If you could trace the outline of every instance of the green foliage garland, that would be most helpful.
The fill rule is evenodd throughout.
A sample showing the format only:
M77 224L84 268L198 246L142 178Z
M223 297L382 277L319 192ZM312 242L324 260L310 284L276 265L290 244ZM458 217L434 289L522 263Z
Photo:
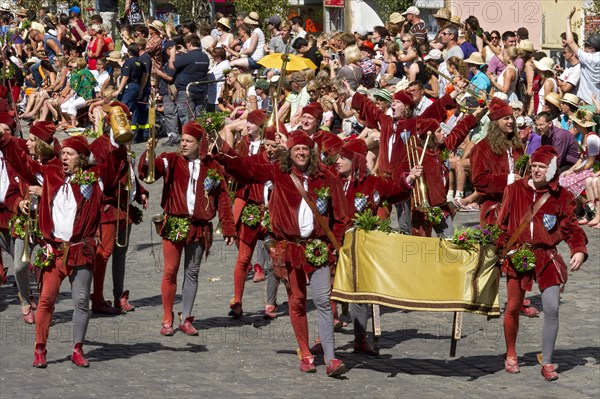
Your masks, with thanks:
M326 243L318 239L314 239L309 241L306 247L305 251L305 255L308 262L315 267L319 267L327 263L329 258L329 251Z
M363 212L359 213L355 213L353 220L356 228L367 231L381 231L388 234L393 232L391 225L391 221L389 217L384 220L380 219L378 216L373 214L371 208L366 208Z
M536 263L536 259L535 254L531 251L527 249L521 249L512 256L511 260L513 267L517 272L524 273L529 271L535 269Z
M441 208L436 206L437 207L431 207L427 208L425 214L425 218L430 224L434 225L438 225L442 221L443 217L443 212Z
M250 227L254 227L258 226L261 221L260 212L260 208L256 205L246 205L242 211L241 220L244 224Z
M500 233L499 227L495 225L487 225L485 226L476 226L472 228L463 227L459 230L455 230L453 236L450 240L450 242L464 250L471 250L476 249L479 245L483 246L492 244L495 245Z
M174 243L180 242L186 239L189 232L191 226L190 222L188 218L182 217L168 216L163 229L163 237L168 240Z
M226 117L227 119L227 113L221 112L204 112L195 119L208 133L216 133L220 131L224 128Z
M27 221L27 217L23 215L14 215L9 222L9 229L12 230L14 236L24 241L25 237L26 225ZM39 225L36 220L32 220L33 224L33 236L41 238L41 233L39 229Z
M328 187L322 187L324 188L319 188L315 189L315 192L318 198L325 200L329 199L331 195L330 194L330 188Z
M34 259L33 266L37 267L41 269L47 268L53 264L56 256L51 246L46 245L40 248L36 253Z
M89 171L85 171L81 169L79 169L71 178L70 182L73 183L80 185L90 185L96 182L97 178L94 172Z

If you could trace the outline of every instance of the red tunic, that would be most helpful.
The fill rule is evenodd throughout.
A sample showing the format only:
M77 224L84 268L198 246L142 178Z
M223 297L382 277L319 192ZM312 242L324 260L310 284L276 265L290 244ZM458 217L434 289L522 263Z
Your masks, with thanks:
M584 231L578 224L575 213L576 201L574 196L555 181L543 190L536 190L528 185L528 179L522 179L506 187L502 200L502 204L498 218L499 225L503 232L500 236L497 243L499 249L503 248L539 198L550 189L551 196L534 216L529 226L525 228L517 240L517 244L528 243L535 246L536 265L535 270L527 273L517 273L512 266L505 262L503 271L512 277L520 279L521 288L531 291L532 281L535 278L541 291L553 285L565 283L568 277L566 264L555 248L560 242L565 241L568 245L572 256L579 251L587 255L587 238Z
M471 160L472 176L473 184L482 197L480 204L480 224L496 224L496 216L502 197L504 190L507 186L508 176L510 172L509 163L509 157L506 151L499 155L495 154L491 148L488 139L484 138L472 149ZM523 154L523 149L513 149L512 156L515 163ZM513 174L516 170L513 165Z
M209 169L214 169L223 177L222 167L216 161L207 158L200 160L200 170L196 185L196 193L194 211L190 216L187 206L187 196L188 182L190 181L189 160L176 153L164 153L155 158L155 179L164 178L164 183L161 205L167 215L179 217L189 217L192 225L186 241L190 242L202 238L204 226L213 225L209 222L215 217L218 211L224 237L235 237L235 229L230 201L225 181L221 180L219 184L208 193L205 192L203 184ZM147 174L148 166L145 161L147 152L143 152L138 167L139 176L142 180Z
M100 209L102 198L102 190L100 181L112 181L116 175L115 166L121 161L111 156L111 161L88 169L98 177L99 181L92 184L92 192L88 201L81 194L81 187L75 183L70 183L77 205L77 209L71 236L65 264L70 272L73 267L82 266L92 267L95 261L96 243L94 238L100 223ZM42 194L39 206L39 221L40 231L45 241L59 250L58 256L63 256L62 242L53 236L54 226L52 215L52 203L57 193L65 183L67 177L61 165L52 164L42 165L30 158L9 135L1 135L0 140L0 147L4 152L6 157L14 167L18 175L25 179L38 175L43 177Z
M342 180L349 213L351 217L357 212L355 200L356 194L360 193L367 196L367 206L372 210L373 214L377 214L377 210L382 202L392 197L397 199L399 202L409 198L413 187L406 182L406 177L409 173L402 173L400 176L392 180L379 176L370 175L366 177L361 181L355 179L351 181L347 181Z
M96 160L99 164L106 162L110 155L111 151L116 151L121 161L117 168L118 172L117 179L112 182L104 182L104 196L101 211L101 223L111 223L117 221L117 207L119 222L124 222L126 215L126 208L128 200L129 192L123 188L127 183L132 170L127 149L125 145L119 145L119 147L114 147L110 141L109 136L104 135L94 140L90 145L90 149ZM136 189L135 201L142 205L142 194L148 196L148 192L140 183L137 177L134 176L134 182ZM118 195L119 183L121 183L120 205L118 208ZM133 212L130 208L128 223L132 223Z
M218 159L233 176L244 181L262 183L272 181L274 186L269 205L270 221L273 234L276 239L296 243L305 240L301 235L298 220L298 214L302 198L289 174L281 171L279 164L266 164L257 162L251 158L241 158L225 143L222 150L224 154L219 154ZM345 198L340 180L319 164L319 170L313 175L308 177L308 188L307 193L312 200L317 201L315 190L328 187L331 195L327 209L323 216L328 222L330 228L337 240L341 243L344 234L350 223ZM308 272L315 271L314 267L306 263L301 245L297 246L288 246L287 259L296 267L303 267ZM308 239L319 239L326 242L330 242L317 220L315 218L313 232ZM294 168L292 172L302 181L302 174Z

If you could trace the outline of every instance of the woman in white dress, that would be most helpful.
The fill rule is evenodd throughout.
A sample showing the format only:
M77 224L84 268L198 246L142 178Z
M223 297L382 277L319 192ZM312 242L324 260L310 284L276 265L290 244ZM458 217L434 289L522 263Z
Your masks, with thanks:
M216 27L218 34L217 38L215 39L213 44L209 47L207 49L208 52L211 52L213 48L226 47L230 45L234 38L233 34L230 33L230 22L228 18L220 18L217 22Z
M538 107L536 113L541 112L543 107L545 103L545 98L548 94L553 92L558 93L558 86L554 71L555 63L553 59L549 57L545 57L538 61L533 61L535 66L540 72L541 77L540 82L539 100Z
M491 80L492 87L494 88L494 96L506 101L518 101L518 98L516 94L516 87L518 75L518 71L514 63L514 62L518 56L518 49L514 45L503 49L501 56L502 60L506 66L506 67L499 76L495 80Z

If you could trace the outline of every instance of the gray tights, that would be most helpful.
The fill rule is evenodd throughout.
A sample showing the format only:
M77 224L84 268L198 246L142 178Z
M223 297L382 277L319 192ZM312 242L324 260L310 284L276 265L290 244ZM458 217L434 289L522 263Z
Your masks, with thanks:
M14 242L14 252L16 255L14 257L15 277L18 290L22 301L22 305L30 304L30 290L29 267L29 262L21 262L21 258L24 246L24 239L16 238ZM29 254L31 257L33 250L33 246L29 245Z
M74 304L74 308L72 320L73 324L73 343L83 343L87 331L90 315L89 305L91 286L93 274L92 270L87 267L75 267L69 278L70 278L72 298Z
M542 293L542 300L544 316L542 335L542 348L543 356L542 365L552 364L552 357L559 327L559 317L560 285L555 285L545 289Z
M182 320L184 320L190 316L192 311L196 296L198 287L198 279L201 261L203 254L203 248L199 242L195 242L186 245L184 249L184 275L182 293L183 307Z

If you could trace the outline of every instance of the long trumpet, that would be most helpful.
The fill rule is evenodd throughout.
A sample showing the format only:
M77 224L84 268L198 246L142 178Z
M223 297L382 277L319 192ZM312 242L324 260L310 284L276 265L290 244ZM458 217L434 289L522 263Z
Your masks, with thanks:
M489 98L488 93L484 91L478 90L477 88L473 89L469 87L474 87L474 85L469 81L467 87L464 88L465 92L476 98L480 98L483 96L487 104ZM454 82L454 78L442 72L437 69L426 63L425 62L425 67L431 70L436 73L450 82Z
M129 215L130 201L132 185L131 172L128 165L126 184L122 187L122 184L119 180L117 195L117 208L116 231L115 244L117 247L124 248L128 246L128 233L127 229L129 228ZM122 243L119 241L120 223L120 218L121 196L122 190L127 192L126 208L125 227L125 237Z
M149 108L148 123L150 126L150 138L152 145L150 145L148 149L146 154L146 158L148 163L148 171L147 176L142 180L146 183L151 184L156 181L155 176L155 149L154 145L156 138L156 100L154 97L150 97L149 102Z
M30 240L33 233L38 222L38 199L37 195L29 193L28 202L28 209L27 220L25 224L25 233L23 251L20 260L23 263L30 263L30 249L29 251Z
M428 192L426 183L423 176L419 176L415 182L415 187L412 193L411 200L412 198L413 209L424 211L431 207L428 201ZM422 164L429 140L433 132L429 131L421 154L419 158L418 149L417 136L411 135L407 144L407 151L409 164L409 168L411 169L418 165Z

